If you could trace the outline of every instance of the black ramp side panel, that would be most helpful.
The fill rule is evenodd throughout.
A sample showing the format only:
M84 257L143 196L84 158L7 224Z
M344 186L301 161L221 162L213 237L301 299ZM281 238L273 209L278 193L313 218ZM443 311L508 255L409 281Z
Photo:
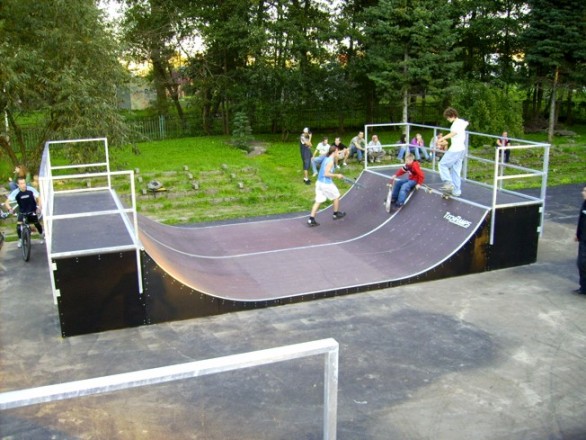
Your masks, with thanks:
M126 252L84 256L60 259L54 259L53 263L56 267L54 274L56 286L60 293L58 300L59 315L63 337L142 325L147 323L143 298L139 295L136 253L132 251Z
M519 206L513 207L497 209L495 217L494 245L491 247L489 261L489 269L492 270L534 263L537 258L540 218L540 213L538 207L534 206Z

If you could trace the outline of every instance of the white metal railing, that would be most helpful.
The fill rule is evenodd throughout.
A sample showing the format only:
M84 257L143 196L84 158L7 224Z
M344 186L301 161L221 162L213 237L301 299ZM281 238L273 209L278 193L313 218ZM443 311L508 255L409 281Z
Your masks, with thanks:
M495 156L494 160L479 157L471 154L468 148L470 136L479 136L495 140L500 139L502 136L466 131L466 154L462 169L462 179L471 181L468 177L468 160L474 160L488 164L494 167L494 175L492 189L491 223L490 244L494 244L495 213L497 208L533 204L537 202L542 204L539 232L542 236L545 211L546 188L548 172L550 143L545 143L513 138L507 138L510 142L518 145L495 148ZM541 185L540 198L535 198L515 193L530 201L506 204L496 204L498 190L503 192L503 181L513 179L524 179L541 177ZM544 149L542 168L538 170L507 163L501 160L505 150L536 149ZM410 145L410 133L411 127L415 127L433 130L433 139L437 138L438 132L447 132L449 128L410 123L380 123L364 125L365 142L368 142L369 129L387 127L403 127L406 135L406 143L382 144L383 148L388 147L402 147ZM423 147L430 151L432 159L432 170L436 171L436 156L432 148ZM505 175L504 168L519 170L523 174ZM368 160L365 153L365 170L369 167ZM484 186L491 186L480 183L476 182Z
M138 237L138 227L134 175L134 171L111 171L109 157L108 142L106 138L92 138L90 139L78 139L46 142L39 175L41 196L43 201L43 208L48 262L50 270L52 266L52 258L67 256L87 255L91 250L58 254L53 253L52 246L53 221L60 219L86 217L116 214L120 215L134 243L130 248L135 250L139 292L143 293L142 271L140 257L140 250L142 246ZM70 193L95 191L106 190L110 191L117 207L117 211L96 209L95 211L62 215L54 215L54 197L56 193ZM98 150L98 155L102 161L91 163L57 165L52 163L52 148L95 143ZM128 176L130 188L131 205L128 209L122 206L112 186L112 176ZM92 178L106 178L106 183L100 186L89 188L78 187L56 190L55 181L70 181L91 179ZM52 173L57 170L82 170L88 168L94 168L104 171L55 175ZM110 252L129 249L128 245L114 248L97 249L93 252ZM56 288L54 277L51 277L53 295L55 305L57 302L58 292Z
M317 355L325 355L324 368L324 381L323 440L336 440L339 348L338 342L332 338L245 353L180 364L65 383L15 391L0 393L0 410L4 410L67 399L80 397L169 382L280 362Z

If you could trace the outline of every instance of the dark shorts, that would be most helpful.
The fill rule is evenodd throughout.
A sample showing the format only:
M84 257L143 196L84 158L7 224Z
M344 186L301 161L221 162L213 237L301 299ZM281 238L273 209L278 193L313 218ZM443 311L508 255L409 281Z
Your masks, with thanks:
M22 222L24 218L25 214L26 215L28 223L33 224L37 223L40 221L39 220L36 213L28 213L22 214L24 213L19 212L17 218L17 222Z

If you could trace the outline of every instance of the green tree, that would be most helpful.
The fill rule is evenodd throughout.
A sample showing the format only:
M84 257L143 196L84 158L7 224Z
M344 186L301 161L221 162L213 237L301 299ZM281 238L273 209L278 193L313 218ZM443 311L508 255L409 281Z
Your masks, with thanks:
M169 97L179 117L183 121L185 116L179 97L181 78L178 70L173 64L173 59L177 57L181 43L186 39L192 30L183 17L182 1L168 0L121 0L127 5L122 22L122 37L127 51L133 60L142 63L149 63L151 68L150 76L153 82L156 93L156 110L159 115L167 115L169 111Z
M250 115L262 110L273 123L274 130L281 126L288 111L310 105L320 105L329 99L328 88L325 84L327 75L323 66L333 58L327 46L331 25L328 12L316 0L278 0L274 1L230 0L221 3L211 0L202 0L192 3L187 14L194 23L203 41L204 51L190 60L189 74L194 90L201 102L205 130L211 115L221 115L224 133L229 133L231 115L237 111L245 111Z
M240 148L249 152L250 150L251 142L255 139L252 135L252 131L247 115L243 112L237 112L234 116L234 126L232 134L232 143L239 148Z
M522 29L526 22L526 2L519 0L463 0L455 3L452 12L463 63L460 77L476 81L488 83L499 81L506 86L514 80L515 56L520 52L519 39Z
M401 100L403 109L402 122L409 122L409 105L413 96L435 93L446 88L459 66L454 49L455 35L452 29L452 21L449 14L449 4L432 0L381 0L377 5L366 9L364 13L365 31L368 42L367 62L368 76L376 85L380 100L390 102Z
M586 3L580 0L566 0L562 1L546 0L532 0L528 2L530 8L529 17L529 25L523 36L525 50L530 79L534 85L535 94L543 87L549 87L548 141L553 142L554 130L557 118L556 107L558 91L561 87L584 87L586 83Z
M116 56L116 44L103 27L103 17L92 0L49 0L40 2L35 0L3 0L0 7L0 107L8 122L7 135L0 139L1 152L14 164L22 163L30 169L36 169L39 164L45 141L85 137L108 136L113 143L120 142L127 134L126 128L117 111L116 86L122 83L125 77L124 72ZM26 145L23 129L22 113L35 111L42 131L35 145Z
M523 122L521 100L517 94L510 91L506 91L501 87L480 82L467 80L469 81L461 81L457 87L453 89L450 104L454 106L462 117L470 122L469 129L471 131L496 135L500 135L503 131L507 131L511 137L521 137L523 133ZM478 137L473 137L474 147L480 146L486 140Z

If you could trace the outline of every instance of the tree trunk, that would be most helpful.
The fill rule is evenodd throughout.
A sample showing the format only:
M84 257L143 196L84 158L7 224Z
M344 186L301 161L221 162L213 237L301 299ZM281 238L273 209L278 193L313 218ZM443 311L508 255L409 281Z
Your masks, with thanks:
M409 88L406 84L403 89L403 94L402 123L409 123ZM409 57L407 50L405 48L404 57L404 74L406 79L408 76L408 68L407 68Z
M168 112L167 89L166 85L165 70L158 50L153 50L151 53L151 61L153 65L153 79L156 92L156 105L158 116L166 116Z
M573 120L573 91L571 87L570 87L568 91L567 99L566 104L566 124L568 125L572 125L574 121Z
M403 94L403 98L402 103L403 101L402 110L402 122L404 123L408 123L409 111L409 93L408 89L404 89Z
M211 94L210 90L207 88L202 91L203 100L202 111L202 126L203 130L206 135L211 135L211 97L210 99Z
M548 142L553 143L555 125L556 107L556 96L557 86L559 78L559 69L557 66L556 68L552 85L550 106L549 113L548 136Z

